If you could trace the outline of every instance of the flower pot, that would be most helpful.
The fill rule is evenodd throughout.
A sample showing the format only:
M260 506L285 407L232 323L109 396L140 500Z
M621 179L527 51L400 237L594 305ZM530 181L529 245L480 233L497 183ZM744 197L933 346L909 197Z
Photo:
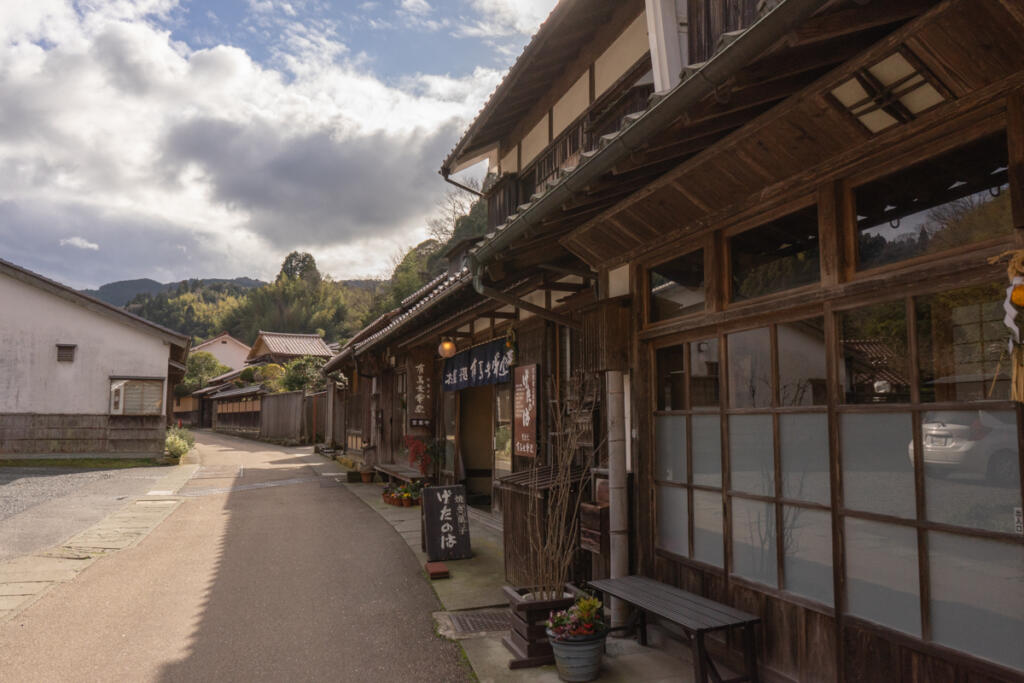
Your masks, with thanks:
M576 599L568 589L561 598L543 600L531 599L531 589L527 587L518 587L504 586L503 591L509 600L509 634L503 638L503 644L514 655L508 666L513 669L541 666L554 663L554 657L546 631L545 623L549 617L551 612L568 608Z
M374 474L371 470L370 472L360 472L362 483L372 483Z
M412 505L412 500L408 498L403 498L402 501L402 505L405 507L411 507Z
M563 639L557 639L549 628L546 632L552 649L558 674L560 679L571 683L592 681L597 679L600 674L602 654L604 650L607 631L587 636L573 636Z

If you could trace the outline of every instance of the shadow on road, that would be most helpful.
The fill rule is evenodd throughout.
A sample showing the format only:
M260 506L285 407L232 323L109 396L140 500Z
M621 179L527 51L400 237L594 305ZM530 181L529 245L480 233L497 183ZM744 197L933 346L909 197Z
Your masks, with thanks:
M466 669L459 662L459 646L435 636L431 612L441 608L408 547L393 529L345 488L332 482L320 480L228 492L222 512L228 517L220 544L218 560L185 658L162 667L159 681L232 680L403 680L448 681L470 680ZM232 486L312 476L312 469L296 450L203 433L205 461L215 462L219 454L240 453L245 473L226 484ZM225 484L212 480L193 483L197 487Z

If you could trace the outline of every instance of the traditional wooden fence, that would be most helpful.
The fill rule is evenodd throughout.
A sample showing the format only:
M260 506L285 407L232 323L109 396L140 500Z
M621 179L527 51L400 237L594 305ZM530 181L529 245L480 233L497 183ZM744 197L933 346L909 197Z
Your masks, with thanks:
M295 391L284 393L263 396L259 434L259 438L274 441L290 441L303 442L304 391Z
M303 410L303 434L309 438L311 443L321 443L325 441L325 432L327 416L327 391L306 395Z

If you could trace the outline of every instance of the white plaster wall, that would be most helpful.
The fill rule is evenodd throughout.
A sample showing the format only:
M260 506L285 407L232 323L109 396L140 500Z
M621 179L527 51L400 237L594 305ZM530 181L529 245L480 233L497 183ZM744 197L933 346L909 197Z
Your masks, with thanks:
M595 62L595 96L599 96L607 90L632 66L649 50L649 43L647 35L647 21L645 11L623 32Z
M230 339L215 339L212 343L193 348L193 352L200 351L208 352L216 358L222 364L232 369L238 369L243 368L250 349L232 338Z
M544 115L524 137L521 143L522 152L521 156L523 168L525 167L539 154L549 145L548 128L548 116ZM524 201L529 198L523 198Z
M108 414L110 376L164 377L166 382L169 348L165 342L140 330L79 306L45 291L0 274L0 413L89 414ZM77 345L74 362L57 362L57 343Z
M555 137L562 133L574 120L584 112L589 105L589 70L581 76L555 104L552 111L553 127L553 133Z
M518 164L518 145L516 145L502 158L501 162L500 171L502 174L507 173L518 173L519 169Z

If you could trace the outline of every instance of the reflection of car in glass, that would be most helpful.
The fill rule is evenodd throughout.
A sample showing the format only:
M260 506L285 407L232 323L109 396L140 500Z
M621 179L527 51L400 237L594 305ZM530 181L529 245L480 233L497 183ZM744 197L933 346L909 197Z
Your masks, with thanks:
M929 473L958 472L974 473L986 476L993 483L1011 483L1017 475L1018 439L1015 413L1011 411L990 412L984 411L937 411L924 414L922 426L922 448L923 460ZM913 442L908 445L908 455L912 463L914 459Z

